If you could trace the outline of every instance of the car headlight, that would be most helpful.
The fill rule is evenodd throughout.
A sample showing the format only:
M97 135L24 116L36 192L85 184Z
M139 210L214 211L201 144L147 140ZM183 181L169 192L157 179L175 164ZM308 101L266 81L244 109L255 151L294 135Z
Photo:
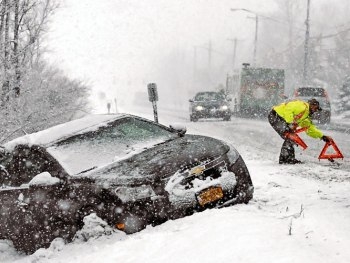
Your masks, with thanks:
M223 111L228 110L228 106L227 105L223 105L222 107L221 105L221 110L225 110Z
M141 199L149 198L155 196L155 194L153 190L150 186L146 185L141 185L143 186L131 187L125 187L121 186L114 189L114 194L120 199L124 202L135 201Z
M230 148L228 152L227 151L227 156L231 164L233 164L238 160L239 156L240 156L238 152L232 144L228 144Z
M195 107L195 110L198 111L202 111L204 108L205 107L199 105Z

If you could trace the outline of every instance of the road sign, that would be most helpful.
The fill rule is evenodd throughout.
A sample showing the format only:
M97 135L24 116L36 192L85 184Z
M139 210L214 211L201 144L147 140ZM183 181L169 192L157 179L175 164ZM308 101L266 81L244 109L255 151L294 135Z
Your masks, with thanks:
M150 83L147 85L148 91L149 101L151 102L158 101L158 96L157 87L156 83Z
M158 115L156 101L158 101L158 98L157 87L156 83L149 83L147 86L148 89L149 101L152 102L154 115L155 122L159 123L158 122Z

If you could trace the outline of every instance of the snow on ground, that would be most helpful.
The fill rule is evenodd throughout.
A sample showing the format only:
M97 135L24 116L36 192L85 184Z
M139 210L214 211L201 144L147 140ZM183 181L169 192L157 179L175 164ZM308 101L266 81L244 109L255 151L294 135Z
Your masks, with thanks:
M350 261L350 252L348 248L350 244L350 181L349 156L350 134L326 130L336 141L345 156L345 160L339 160L342 166L331 165L326 161L317 161L317 155L324 144L310 138L304 138L310 148L305 151L297 150L297 157L307 163L298 165L277 165L278 155L282 141L264 121L233 119L229 122L212 120L204 122L191 123L183 116L176 119L172 117L166 120L180 122L186 125L189 133L200 133L224 139L234 144L245 160L252 177L255 188L254 199L247 205L237 205L226 208L208 210L188 217L167 222L159 226L149 227L138 233L129 236L119 232L103 235L99 235L84 242L80 239L65 245L60 240L56 240L49 249L41 249L32 255L21 255L14 251L10 244L5 241L0 242L0 262L121 262L125 263L140 262L164 263L181 262L255 262L306 262L310 263L329 262L345 263Z

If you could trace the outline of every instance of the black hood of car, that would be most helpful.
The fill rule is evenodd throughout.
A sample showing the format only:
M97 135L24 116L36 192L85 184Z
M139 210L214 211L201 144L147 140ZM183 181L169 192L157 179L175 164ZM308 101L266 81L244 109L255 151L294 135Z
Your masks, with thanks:
M129 158L118 161L105 166L77 176L72 176L78 179L89 178L95 181L103 184L120 185L138 185L153 182L172 175L176 172L199 164L201 161L213 159L223 155L229 151L229 146L219 140L205 136L193 135L186 135L186 136L162 143L134 155Z
M193 106L197 106L210 107L218 107L223 105L227 105L228 103L227 101L219 100L213 100L209 101L195 101L193 104Z

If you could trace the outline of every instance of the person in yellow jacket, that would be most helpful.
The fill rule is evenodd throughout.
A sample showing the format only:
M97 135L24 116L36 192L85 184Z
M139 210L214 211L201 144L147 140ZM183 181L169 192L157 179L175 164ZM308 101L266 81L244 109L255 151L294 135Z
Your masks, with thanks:
M268 116L269 122L274 129L284 140L281 150L279 158L279 164L292 164L301 163L301 161L297 160L295 156L294 142L286 137L286 133L294 132L297 127L303 127L307 128L306 133L309 136L313 138L317 138L321 139L326 142L331 140L331 137L325 135L313 124L312 119L312 115L322 110L319 103L316 99L312 99L307 102L300 100L294 100L287 102L285 102L273 107Z

